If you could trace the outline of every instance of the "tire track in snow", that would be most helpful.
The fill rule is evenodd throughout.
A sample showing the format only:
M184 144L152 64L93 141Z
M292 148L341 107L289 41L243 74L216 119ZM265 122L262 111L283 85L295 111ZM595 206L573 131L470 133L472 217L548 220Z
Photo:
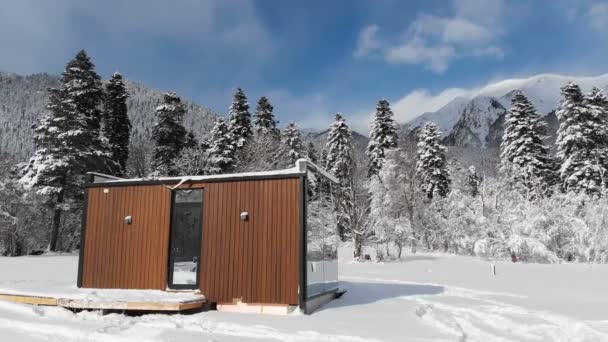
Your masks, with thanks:
M440 294L407 296L401 297L402 300L414 301L418 304L416 308L416 315L430 324L453 336L459 341L546 341L583 342L608 341L608 321L595 321L587 322L551 313L529 309L501 301L494 298L499 297L526 298L524 296L501 292L495 292L429 283L420 283L389 279L357 277L342 277L346 280L401 284L406 285L430 285L443 287L444 291ZM456 305L448 303L455 299L460 302Z

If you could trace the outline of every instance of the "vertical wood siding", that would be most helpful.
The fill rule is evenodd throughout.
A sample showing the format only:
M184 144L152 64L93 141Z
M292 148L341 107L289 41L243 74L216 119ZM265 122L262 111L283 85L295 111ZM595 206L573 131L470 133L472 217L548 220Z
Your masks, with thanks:
M248 303L298 304L300 229L300 179L255 180L205 184L205 195L202 251L201 290L211 302L225 303L238 299ZM246 210L249 214L249 221L242 221L239 214Z
M224 303L239 299L247 303L298 304L300 233L300 197L301 181L298 177L285 179L250 180L194 184L190 187L204 187L203 232L202 236L200 284L202 293L212 302ZM145 289L165 289L167 282L171 195L166 187L157 185L109 186L109 193L104 195L102 186L89 188L84 260L82 280L83 287ZM242 221L239 214L244 211L249 212L249 221ZM133 224L128 225L123 222L126 215L133 215Z
M165 290L167 281L167 268L169 235L170 191L163 186L131 186L129 187L108 187L108 193L104 193L104 188L89 188L82 286L92 288L157 289ZM129 215L133 217L132 225L124 224L124 218Z

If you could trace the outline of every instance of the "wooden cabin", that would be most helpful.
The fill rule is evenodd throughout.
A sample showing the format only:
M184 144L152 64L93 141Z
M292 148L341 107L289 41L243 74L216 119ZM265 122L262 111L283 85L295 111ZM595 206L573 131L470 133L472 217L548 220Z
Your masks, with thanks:
M335 177L302 158L292 169L263 172L204 176L165 177L153 179L123 179L92 173L87 184L78 273L78 287L109 289L146 289L200 292L208 302L227 309L239 307L253 308L276 307L292 310L298 307L307 314L334 297L338 291L337 234L330 193L322 194L322 189L333 189L337 183Z

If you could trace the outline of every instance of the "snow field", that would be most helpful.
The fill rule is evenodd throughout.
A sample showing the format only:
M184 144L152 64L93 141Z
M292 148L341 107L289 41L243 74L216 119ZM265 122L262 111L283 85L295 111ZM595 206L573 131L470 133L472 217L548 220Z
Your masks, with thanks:
M335 300L310 316L295 313L287 316L209 312L190 315L160 314L129 316L118 314L103 315L95 311L74 313L57 307L38 307L0 302L0 335L8 341L314 341L588 341L608 341L608 297L605 293L605 285L608 278L608 265L566 264L529 264L496 262L496 275L491 275L491 263L478 258L426 253L406 256L399 262L375 263L355 263L347 261L351 251L342 247L340 251L340 286L348 291L341 299ZM0 258L0 288L24 288L74 286L78 258L72 255L30 257Z

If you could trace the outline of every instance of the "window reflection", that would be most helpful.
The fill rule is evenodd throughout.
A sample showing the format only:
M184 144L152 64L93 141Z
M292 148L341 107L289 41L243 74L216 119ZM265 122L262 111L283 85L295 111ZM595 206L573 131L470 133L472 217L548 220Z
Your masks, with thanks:
M338 286L338 268L337 259L339 239L337 229L337 223L334 198L335 185L321 177L310 173L308 178L307 209L307 220L306 224L307 232L307 296L310 297L336 289Z

